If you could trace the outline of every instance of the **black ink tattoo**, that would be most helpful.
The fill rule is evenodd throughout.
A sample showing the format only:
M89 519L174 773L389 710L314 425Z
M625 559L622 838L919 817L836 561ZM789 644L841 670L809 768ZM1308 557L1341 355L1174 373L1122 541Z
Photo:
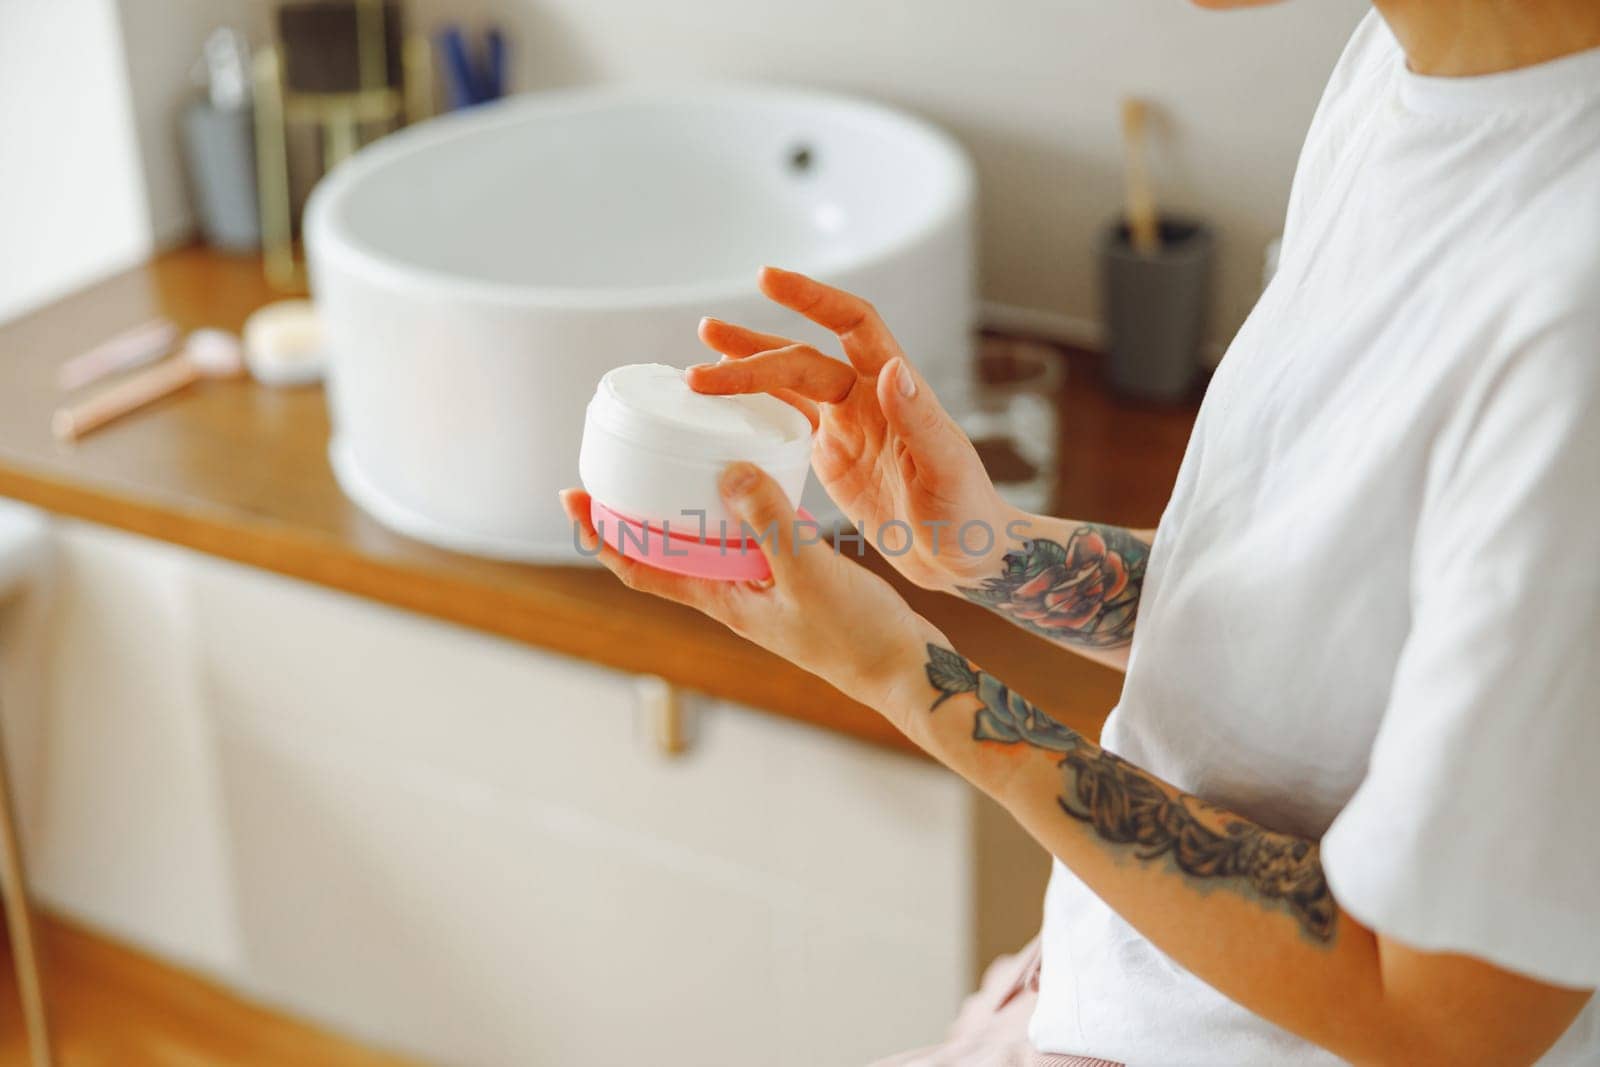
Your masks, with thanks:
M1338 913L1321 868L1318 844L1306 838L1271 831L1184 793L1170 792L1149 775L1054 720L992 676L980 670L952 650L929 644L926 672L929 683L939 693L930 711L956 695L974 693L980 702L974 718L973 739L1008 744L1023 743L1062 755L1063 794L1057 800L1064 814L1090 826L1098 838L1111 845L1133 847L1136 858L1147 861L1167 856L1182 873L1194 879L1232 879L1243 883L1262 901L1282 903L1310 938L1326 944L1334 936Z
M977 587L960 589L961 594L1041 635L1064 644L1093 648L1114 648L1131 642L1150 548L1125 528L1087 523L1075 529L1065 546L1047 539L1028 540L1004 557L1002 573Z

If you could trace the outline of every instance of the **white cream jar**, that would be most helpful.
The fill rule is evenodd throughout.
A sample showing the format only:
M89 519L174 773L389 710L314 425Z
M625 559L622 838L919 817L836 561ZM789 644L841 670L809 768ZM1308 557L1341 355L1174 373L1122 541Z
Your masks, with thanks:
M789 405L767 394L715 396L696 393L689 388L680 369L660 364L635 364L614 369L603 376L587 409L579 460L579 477L592 498L616 513L660 529L669 522L673 533L700 534L699 512L704 512L707 539L717 539L725 527L730 538L738 536L739 522L725 510L717 481L730 462L749 461L771 474L798 508L810 467L811 427L808 418Z

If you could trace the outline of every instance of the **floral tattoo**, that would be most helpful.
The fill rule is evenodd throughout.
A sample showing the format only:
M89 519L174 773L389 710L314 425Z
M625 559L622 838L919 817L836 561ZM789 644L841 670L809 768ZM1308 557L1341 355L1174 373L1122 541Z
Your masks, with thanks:
M959 589L963 595L1041 635L1064 644L1093 648L1114 648L1131 641L1150 548L1124 528L1085 523L1074 531L1065 546L1048 539L1028 540L1004 557L1003 572L976 587Z
M1310 939L1328 944L1335 934L1338 912L1324 876L1316 841L1266 829L1195 797L1168 789L1149 775L1063 725L952 650L929 643L925 668L929 684L938 692L930 711L957 695L974 694L978 701L972 734L974 740L1025 745L1061 754L1062 792L1057 801L1064 814L1087 825L1108 846L1129 846L1142 862L1168 857L1180 872L1194 880L1225 879L1263 902L1283 905Z

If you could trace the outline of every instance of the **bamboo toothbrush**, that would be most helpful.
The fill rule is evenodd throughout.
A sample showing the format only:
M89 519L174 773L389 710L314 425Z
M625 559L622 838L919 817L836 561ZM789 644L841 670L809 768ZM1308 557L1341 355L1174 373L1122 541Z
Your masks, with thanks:
M1148 115L1146 102L1138 98L1124 98L1122 105L1122 120L1125 154L1125 208L1131 243L1134 250L1141 255L1154 255L1160 251L1161 243L1158 215L1152 188L1146 166L1144 141Z
M205 378L225 378L242 376L245 368L240 341L230 333L215 329L200 329L191 333L178 353L127 378L75 406L57 409L52 420L52 432L60 440L74 440L119 417Z

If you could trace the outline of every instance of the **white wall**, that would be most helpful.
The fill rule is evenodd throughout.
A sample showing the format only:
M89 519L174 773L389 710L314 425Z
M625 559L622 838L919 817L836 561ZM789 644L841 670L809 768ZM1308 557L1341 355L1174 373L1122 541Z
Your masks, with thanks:
M253 0L0 0L0 277L0 322L147 257L156 246L181 239L193 226L179 135L179 109L195 92L190 73L206 34L217 25L233 23L259 35L264 25L263 6Z
M145 170L145 208L156 243L165 245L183 237L194 225L180 142L180 111L196 92L191 73L206 36L219 25L231 25L264 40L266 6L257 0L116 0L125 47L126 76L140 156Z
M151 233L144 205L144 182L123 61L123 44L111 0L0 0L0 321L144 257L150 248Z
M813 0L804 4L746 0L411 0L419 23L502 21L514 33L516 87L527 89L601 81L702 77L752 78L813 84L889 100L934 119L954 131L976 156L982 185L982 285L987 299L1082 321L1096 319L1094 248L1100 229L1119 204L1118 98L1136 92L1158 105L1156 171L1163 203L1213 220L1223 234L1216 336L1226 339L1254 302L1264 244L1279 228L1298 146L1328 72L1365 0L1300 0L1272 8L1224 14L1194 9L1182 0ZM199 41L217 23L242 20L259 33L260 9L237 0L0 0L0 247L0 317L138 256L189 222L174 118ZM71 80L53 73L62 54L82 57ZM68 86L45 97L35 86Z
M1180 0L813 0L804 3L739 0L415 0L422 20L499 18L515 29L517 86L531 88L605 80L708 76L769 79L825 86L891 101L936 120L957 134L977 158L982 192L982 286L987 299L1084 319L1096 318L1094 248L1100 229L1118 207L1120 189L1119 98L1130 91L1150 98L1160 108L1158 177L1164 202L1211 219L1222 230L1221 289L1214 334L1229 336L1255 300L1264 243L1279 230L1294 161L1323 83L1352 27L1368 6L1363 0L1300 0L1275 8L1228 13L1204 12Z

